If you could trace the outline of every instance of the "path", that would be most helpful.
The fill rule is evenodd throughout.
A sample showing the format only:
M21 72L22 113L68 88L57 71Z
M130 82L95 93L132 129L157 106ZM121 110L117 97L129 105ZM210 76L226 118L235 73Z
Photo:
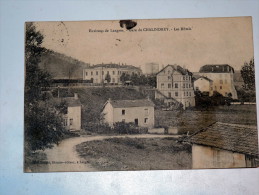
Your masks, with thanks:
M46 169L47 172L56 172L63 171L61 172L68 171L72 172L83 171L99 171L95 169L84 159L80 158L80 157L76 151L76 150L75 146L83 142L90 141L107 139L108 138L123 138L127 137L132 138L153 138L174 137L176 138L180 136L174 135L166 135L144 134L140 134L138 135L127 135L105 136L99 136L101 135L96 136L78 137L70 138L63 140L57 147L57 145L50 149L45 150L46 156L47 154L47 159L49 163Z

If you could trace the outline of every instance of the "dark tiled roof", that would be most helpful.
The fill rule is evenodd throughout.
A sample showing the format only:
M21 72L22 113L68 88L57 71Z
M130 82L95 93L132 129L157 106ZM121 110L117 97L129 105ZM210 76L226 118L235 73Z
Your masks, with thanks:
M199 72L202 73L226 73L233 72L234 74L234 68L227 64L213 64L209 65L205 65L201 67Z
M108 100L114 108L118 108L135 107L154 107L154 103L150 100L146 99L137 99L135 100Z
M189 70L188 72L188 69L185 69L178 65L168 65L165 67L156 74L158 74L168 67L169 66L173 68L175 70L179 72L183 75L187 75L187 74L192 76L192 74Z
M216 122L205 129L191 136L189 139L190 142L195 144L208 146L226 150L255 156L258 156L258 134L257 127L255 126L241 125L224 123Z
M88 70L88 68L90 69L99 68L97 67L110 68L125 68L134 69L140 71L141 71L141 69L132 65L124 65L114 64L110 63L112 64L98 64L91 66L87 67Z

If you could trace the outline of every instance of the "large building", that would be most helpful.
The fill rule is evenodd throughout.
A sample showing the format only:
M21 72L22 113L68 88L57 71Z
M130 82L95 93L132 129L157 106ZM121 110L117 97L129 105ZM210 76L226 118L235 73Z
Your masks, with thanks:
M120 78L123 73L131 75L134 73L135 74L141 74L142 72L140 68L130 65L109 64L108 64L96 64L98 65L88 66L90 67L84 69L83 72L83 80L89 80L93 82L91 83L105 83L107 82L112 84L116 84L121 83ZM111 79L106 79L109 78Z
M217 122L213 124L189 137L189 141L192 145L192 166L194 169L205 168L230 168L253 167L257 167L259 164L258 148L258 144L257 127L255 126L242 125Z
M192 73L191 73L187 70L177 65L168 65L160 71L157 75L157 91L155 95L156 99L161 99L170 106L170 104L174 104L178 102L182 104L184 109L188 107L194 107L195 105L195 101L193 85L192 80Z
M109 99L104 105L102 113L104 114L104 121L108 123L112 127L114 123L119 122L123 122L128 123L132 122L139 126L144 127L150 128L154 127L154 103L149 99L124 100L113 100Z
M213 94L213 81L210 79L206 77L197 75L195 75L193 76L194 86L194 90L196 91L200 91L200 92L208 94L210 96L214 95Z
M206 77L213 81L213 86L212 84L211 90L216 91L223 95L224 96L229 97L227 96L232 96L233 99L237 99L237 93L234 84L234 68L227 64L222 64L218 65L205 65L201 67L199 72L193 74Z

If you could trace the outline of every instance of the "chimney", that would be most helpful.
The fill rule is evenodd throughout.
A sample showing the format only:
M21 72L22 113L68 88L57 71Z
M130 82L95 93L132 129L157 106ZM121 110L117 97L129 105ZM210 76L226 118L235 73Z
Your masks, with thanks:
M78 99L78 94L76 93L74 93L74 99Z

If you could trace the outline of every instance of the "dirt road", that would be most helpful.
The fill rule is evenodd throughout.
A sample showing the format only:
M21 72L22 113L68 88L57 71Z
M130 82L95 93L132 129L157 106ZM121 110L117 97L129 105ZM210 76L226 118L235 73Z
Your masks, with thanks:
M91 141L96 140L101 140L109 138L123 138L127 137L132 138L153 138L174 137L176 138L180 136L174 135L157 135L146 134L142 134L138 135L129 135L107 136L91 136L79 137L71 138L63 140L60 144L55 146L51 149L44 150L47 156L48 165L44 168L46 170L40 170L43 171L51 172L68 171L74 172L81 171L99 171L95 169L94 169L87 160L80 158L76 151L76 150L75 146L83 142Z

